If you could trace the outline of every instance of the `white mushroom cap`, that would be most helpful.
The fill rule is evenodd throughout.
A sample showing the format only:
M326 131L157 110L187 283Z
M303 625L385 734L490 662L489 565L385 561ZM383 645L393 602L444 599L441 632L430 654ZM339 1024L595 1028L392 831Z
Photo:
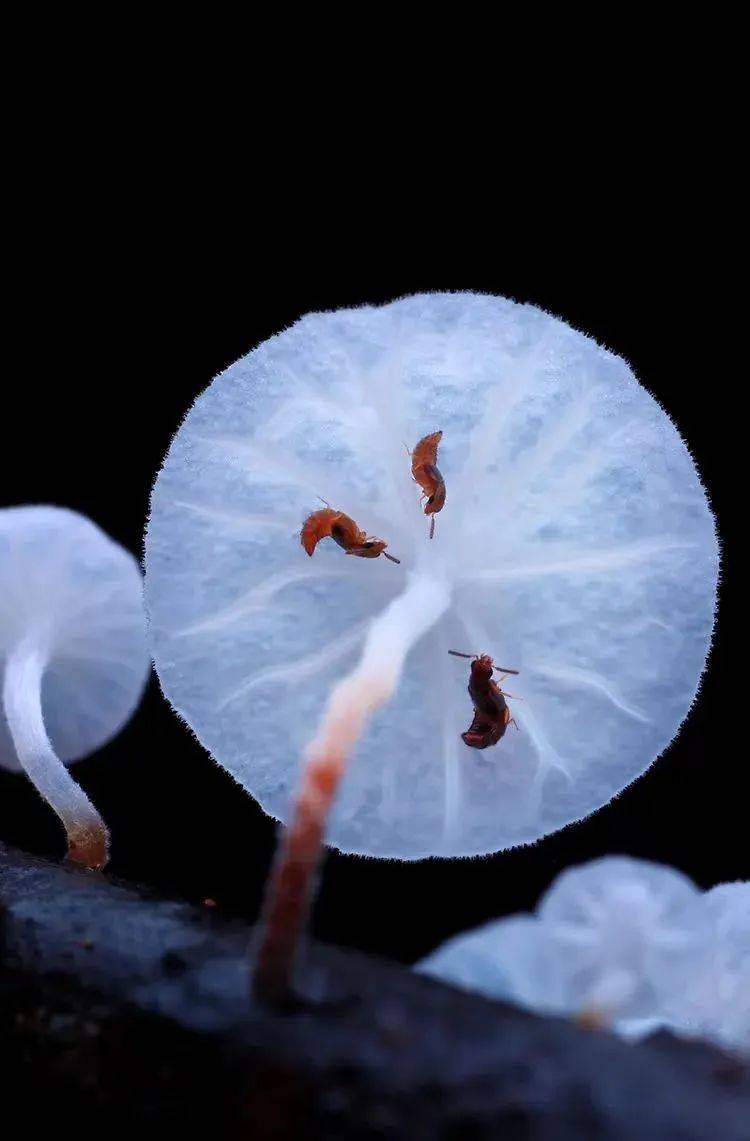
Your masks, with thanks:
M343 851L402 859L479 854L533 841L595 811L644 772L675 736L695 697L712 634L718 555L713 519L695 466L674 425L621 359L538 308L477 294L430 294L405 298L387 306L309 315L232 365L199 397L173 441L155 486L146 544L147 594L155 661L164 692L212 755L276 818L287 820L302 761L313 740L333 687L362 659L361 694L389 694L356 743L328 831L328 841ZM518 671L509 705L518 726L485 753L470 749L460 740L471 719L467 664L447 655L450 648L484 654ZM309 560L299 545L299 528L320 496L387 543L402 565L347 557L329 540ZM436 429L444 431L438 459L448 496L431 542L405 448ZM386 613L399 629L379 629Z
M694 901L686 917L699 937L698 948L688 942L654 946L650 964L652 976L659 990L667 1020L686 1035L710 1038L721 1045L738 1048L750 1054L750 881L738 881L718 885Z
M417 971L493 998L505 998L537 1011L594 1016L627 1038L640 1038L663 1026L685 1036L706 1038L733 1050L750 1053L750 882L725 883L703 894L685 876L670 867L628 857L604 857L563 872L544 896L534 915L513 915L449 939L416 966Z
M46 730L56 754L68 764L95 751L121 729L138 705L149 669L145 635L141 574L136 560L88 519L72 511L52 506L26 506L0 510L0 666L23 644L33 646L43 660L42 687L42 713ZM13 771L21 769L6 719L0 708L0 764Z
M505 1000L545 1013L566 1013L569 1009L568 996L564 991L553 946L545 929L533 914L516 914L489 923L448 940L420 962L415 969L421 973L470 991L478 991L489 998Z
M539 1011L599 1015L609 1023L653 1018L661 1012L645 964L651 948L666 941L686 945L692 932L692 923L685 918L685 910L699 894L691 881L670 867L626 857L606 857L563 871L540 902L535 915L514 915L458 936L441 946L419 965L420 971L493 997L504 997Z
M693 925L685 919L686 908L698 897L697 887L684 875L668 866L623 856L608 856L562 872L537 908L538 920L555 952L556 969L569 1011L599 1011L612 1019L648 1019L661 1012L646 967L649 952L654 945L689 942Z

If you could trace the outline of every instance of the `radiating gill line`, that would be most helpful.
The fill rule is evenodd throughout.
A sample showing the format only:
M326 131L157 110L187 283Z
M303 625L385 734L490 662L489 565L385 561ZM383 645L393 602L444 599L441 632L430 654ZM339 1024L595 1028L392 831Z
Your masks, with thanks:
M591 403L583 396L579 395L574 398L564 414L560 419L549 418L541 435L534 445L527 449L511 467L503 484L503 497L508 502L512 502L515 495L548 469L557 456L568 446L578 433L590 419L591 411Z
M534 353L528 352L520 365L515 367L506 352L498 360L498 369L508 370L508 384L498 383L493 389L487 406L481 409L481 416L470 435L463 467L454 481L455 490L452 496L454 502L462 502L481 477L491 478L488 472L489 465L496 456L499 438L505 424L526 392L542 363L541 357L550 337L547 337Z
M402 429L396 426L391 410L395 408L402 409L401 388L393 385L393 366L382 366L382 373L388 389L388 397L385 401L379 399L381 386L378 382L365 383L362 367L357 367L347 349L340 349L340 355L347 374L348 385L336 388L336 397L329 396L285 366L283 370L292 385L314 404L323 407L331 420L343 422L347 429L347 436L357 443L356 452L364 450L371 440L369 423L361 414L362 403L370 406L380 425L385 446L398 466L403 466L403 456L392 444L396 438L401 439ZM397 341L397 345L387 357L387 362L397 354L398 361L402 360L401 341ZM280 409L268 423L273 428L272 421L278 416L283 422L284 412ZM386 467L387 475L393 479L393 463ZM403 415L396 415L396 420L403 424ZM362 401L355 398L355 393L361 393ZM403 487L399 493L403 497ZM344 398L345 393L349 403Z
M320 385L316 386L305 376L285 365L274 365L274 371L283 373L287 380L290 399L308 400L315 409L322 409L331 420L355 421L357 410L355 403L342 403L342 391L336 388L336 396L331 395ZM283 422L285 416L283 403L278 411L271 416L263 425L264 432L269 424L278 417Z
M353 574L347 572L339 561L330 564L322 563L317 567L302 566L291 570L277 572L262 580L225 608L175 632L173 636L182 637L223 629L242 619L245 615L255 610L265 607L274 596L287 586L302 582L313 582L328 578L354 578Z
M641 618L641 625L653 625L669 633L674 633L674 626L667 623L653 615L643 615Z
M222 710L259 686L269 683L290 680L297 682L314 676L328 666L333 664L356 646L363 638L370 623L369 619L356 625L342 635L330 641L309 654L288 663L267 667L246 678L242 683L220 702L218 708Z
M317 503L317 497L322 497L335 507L351 515L366 531L372 528L370 521L378 514L372 505L361 500L353 494L350 487L339 482L333 474L333 469L313 464L309 461L300 462L288 453L272 446L265 446L254 439L236 438L229 436L209 436L205 437L194 437L195 442L220 449L236 458L249 474L260 473L264 479L304 490L310 497L312 503Z
M590 451L583 451L575 462L562 471L560 479L555 485L555 511L560 506L566 506L575 496L586 481L597 469L601 469L605 461L609 458L614 459L617 455L617 450L622 442L630 439L634 433L642 435L643 429L634 419L616 428L603 439L596 442Z
M466 570L462 575L462 581L473 583L496 583L542 576L547 574L578 573L605 573L636 565L652 557L674 551L696 549L697 543L676 538L659 538L655 537L615 546L596 548L578 548L568 544L545 544L545 555L525 562L498 568L479 568Z
M253 514L240 511L231 511L225 508L183 499L172 499L170 505L182 508L200 517L223 524L240 531L262 527L289 533L300 532L301 521L296 517L282 513L264 514Z
M635 421L630 421L614 431L605 439L594 445L592 450L583 451L575 462L560 471L559 477L555 476L552 505L556 517L577 500L592 475L607 468L607 459L613 460L619 458L616 449L619 439L626 438L634 429L639 427ZM515 505L510 499L506 519L508 531L521 536L528 533L523 526L527 521L524 501L521 497Z
M451 716L455 708L453 679L448 675L449 647L444 626L441 625L438 636L439 658L436 667L440 680L442 739L444 782L443 841L445 848L449 849L456 832L456 825L460 815L462 804L462 791L458 752L458 739L454 721Z
M533 672L550 677L574 688L590 690L603 696L615 707L633 719L647 724L652 720L640 710L628 703L611 688L606 678L596 671L570 666L557 666L541 664L534 664Z
M341 356L350 378L361 394L363 402L371 408L375 415L379 427L381 443L388 458L384 469L405 521L415 512L408 498L409 462L402 445L405 418L402 411L401 386L394 384L394 376L403 361L403 338L397 335L394 347L384 357L370 381L366 383L361 369L357 367L349 352L343 350Z
M532 691L525 691L525 700L523 708L514 705L513 715L519 723L520 727L527 732L539 759L539 768L535 778L538 782L542 778L551 767L562 773L567 780L572 783L572 775L566 761L551 744L532 708L534 697Z

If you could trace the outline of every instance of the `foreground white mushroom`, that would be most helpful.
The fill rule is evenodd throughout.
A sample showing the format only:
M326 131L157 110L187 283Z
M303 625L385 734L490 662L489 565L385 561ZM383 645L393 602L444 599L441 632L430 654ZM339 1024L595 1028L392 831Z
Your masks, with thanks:
M0 664L3 673L2 710L0 717L0 764L13 771L23 770L65 825L69 859L94 869L106 864L108 837L105 825L89 798L67 772L66 765L93 752L119 731L138 705L148 671L140 570L134 558L83 516L58 507L36 506L0 510Z
M404 859L481 854L535 840L593 812L648 768L674 737L695 696L711 636L718 555L712 516L690 455L674 426L623 361L547 313L500 298L469 294L431 294L406 298L387 306L309 315L232 366L199 397L176 435L156 483L146 543L147 589L155 661L164 692L213 756L274 816L287 822L295 810L283 890L305 894L331 807L327 841L344 851ZM513 715L519 727L486 753L470 749L460 739L471 718L465 664L447 655L450 648L488 655L515 668ZM402 565L348 557L328 541L309 560L299 546L299 527L321 498L388 543ZM447 497L433 541L428 536L407 450L437 430Z

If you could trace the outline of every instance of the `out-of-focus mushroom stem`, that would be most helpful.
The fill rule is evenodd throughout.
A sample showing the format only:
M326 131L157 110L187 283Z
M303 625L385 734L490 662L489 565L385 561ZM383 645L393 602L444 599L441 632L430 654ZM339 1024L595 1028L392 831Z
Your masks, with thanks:
M369 718L396 692L408 651L448 608L450 597L448 586L443 580L416 574L409 577L406 589L372 622L359 664L332 690L317 734L308 749L292 818L281 842L278 856L269 878L252 983L255 995L267 1001L282 1002L294 995L294 967L311 906L324 844L326 825L348 760Z
M86 794L74 780L52 747L44 725L41 701L41 686L47 659L43 641L30 638L23 639L7 658L3 686L3 707L18 759L37 790L58 815L66 831L69 860L91 869L103 868L108 858L108 833L104 822Z

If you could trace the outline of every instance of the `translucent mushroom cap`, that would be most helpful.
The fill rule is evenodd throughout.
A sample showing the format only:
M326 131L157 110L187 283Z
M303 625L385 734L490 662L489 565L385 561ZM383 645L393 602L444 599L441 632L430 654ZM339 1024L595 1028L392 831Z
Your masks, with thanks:
M606 857L563 872L542 899L534 915L513 915L451 938L419 963L416 971L493 998L504 998L540 1012L596 1015L626 1037L641 1037L662 1026L680 1034L705 1038L731 1049L750 1053L750 882L725 883L703 894L684 876L670 867L627 857Z
M645 964L654 945L693 945L695 932L685 910L699 895L693 882L671 867L628 857L606 857L561 873L538 907L537 916L555 950L556 969L569 1011L592 1009L622 1020L648 1018L659 1012L655 990Z
M31 642L47 662L42 679L42 709L46 731L59 758L68 763L92 753L120 730L138 704L148 672L141 574L135 559L87 518L65 509L49 506L29 506L0 510L0 674L7 657L22 643ZM0 704L0 765L13 771L21 769Z
M694 941L678 941L654 946L650 960L650 970L661 996L663 1008L669 1022L688 1034L710 1038L720 1044L750 1053L750 882L739 881L719 885L693 901L686 918L698 938L697 948Z
M286 820L300 765L333 685L357 663L367 631L391 601L410 590L402 627L414 612L414 637L394 697L374 717L357 746L329 827L328 841L344 851L399 858L480 854L535 840L598 809L646 770L675 736L695 697L712 632L718 551L711 511L689 452L669 418L622 359L536 307L476 294L426 294L378 307L308 315L225 370L196 401L174 439L154 489L146 546L147 594L155 661L165 694L215 758L275 817ZM449 649L484 654L519 670L509 703L515 721L497 747L481 752L464 746L460 735L471 721L467 663L448 655ZM302 521L320 505L319 496L349 515L368 533L386 540L402 565L348 557L328 540L308 559L298 540ZM407 453L425 433L443 431L438 461L448 493L431 542Z
M700 897L693 883L673 868L627 857L606 857L563 872L542 899L535 914L510 916L448 941L420 964L420 971L493 997L507 998L537 1010L573 1014L592 1013L617 1023L654 1019L661 1014L660 1003L646 964L654 947L676 947L695 950L698 933L688 908Z
M542 924L533 915L517 914L492 922L448 940L416 966L418 972L470 991L477 991L489 998L511 1001L535 1010L550 1013L564 1013L570 1008L564 993L553 946Z

